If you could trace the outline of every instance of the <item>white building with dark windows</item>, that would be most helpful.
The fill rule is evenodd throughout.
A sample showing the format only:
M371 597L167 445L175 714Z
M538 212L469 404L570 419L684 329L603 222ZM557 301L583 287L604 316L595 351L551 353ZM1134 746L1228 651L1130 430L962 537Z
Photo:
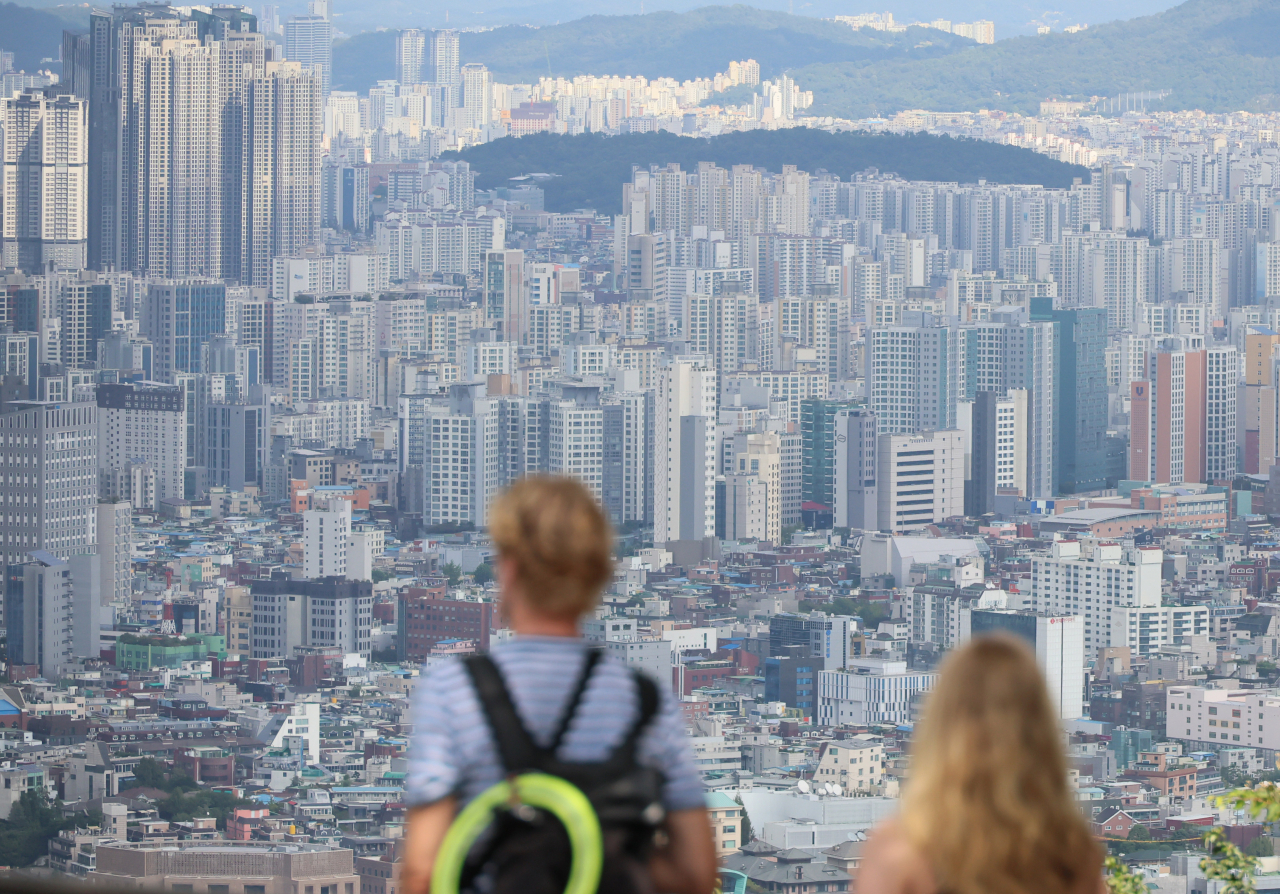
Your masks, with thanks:
M849 659L845 668L819 672L819 701L817 723L822 726L883 724L904 724L912 722L913 701L921 694L932 690L938 677L935 673L908 671L906 662L875 658Z
M187 451L187 422L184 396L181 388L153 383L138 384L101 384L97 391L99 442L98 469L104 473L117 472L131 466L146 465L155 473L154 502L145 508L157 509L161 501L183 498Z

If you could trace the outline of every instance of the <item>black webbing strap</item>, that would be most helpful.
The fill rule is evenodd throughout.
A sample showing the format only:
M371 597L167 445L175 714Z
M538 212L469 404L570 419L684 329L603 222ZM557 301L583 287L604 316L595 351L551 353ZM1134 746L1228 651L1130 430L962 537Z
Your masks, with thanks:
M571 697L565 707L561 718L557 726L552 742L547 750L549 754L553 755L557 752L570 725L588 686L594 669L601 659L603 654L601 649L592 647L588 649L584 664L576 686Z
M649 676L633 668L632 675L638 687L639 709L637 718L618 750L631 749L633 753L639 740L657 713L660 701L657 686Z
M560 720L552 744L546 749L539 747L522 722L500 671L488 655L479 654L470 656L464 662L489 725L506 773L511 774L543 768L546 760L555 754L570 724L587 686L592 672L601 657L600 649L593 648L588 651L580 677Z

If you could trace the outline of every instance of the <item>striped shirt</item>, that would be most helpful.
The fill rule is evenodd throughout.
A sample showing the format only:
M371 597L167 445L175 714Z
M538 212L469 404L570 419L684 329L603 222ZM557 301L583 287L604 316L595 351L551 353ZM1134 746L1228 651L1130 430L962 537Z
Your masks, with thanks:
M410 806L428 804L453 794L466 803L505 777L487 720L465 667L459 660L446 660L430 668L418 682L411 709L415 732L409 748L405 801ZM548 747L585 663L587 643L579 638L528 636L498 644L490 654L502 674L523 724L539 745ZM639 697L631 670L619 660L605 656L596 667L556 756L563 762L602 762L621 742L639 714ZM668 812L703 806L704 789L695 766L679 708L668 687L659 684L660 708L639 741L637 761L664 773L662 801Z

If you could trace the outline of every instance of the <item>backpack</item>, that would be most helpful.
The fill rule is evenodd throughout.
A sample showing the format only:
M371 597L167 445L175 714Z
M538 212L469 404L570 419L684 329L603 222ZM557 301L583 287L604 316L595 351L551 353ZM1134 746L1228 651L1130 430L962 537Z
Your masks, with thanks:
M639 714L619 745L605 760L597 763L569 763L555 757L603 653L599 648L590 648L580 676L548 747L541 748L523 725L498 667L487 655L472 655L464 661L487 720L508 780L527 773L541 773L564 780L584 794L599 822L603 861L597 892L604 894L649 894L653 890L648 874L648 860L656 832L665 815L660 802L661 773L640 765L636 759L638 741L657 712L659 699L656 684L646 676L632 669L639 696ZM564 894L576 854L564 825L547 810L511 802L495 809L489 835L468 854L461 876L461 890L497 894Z

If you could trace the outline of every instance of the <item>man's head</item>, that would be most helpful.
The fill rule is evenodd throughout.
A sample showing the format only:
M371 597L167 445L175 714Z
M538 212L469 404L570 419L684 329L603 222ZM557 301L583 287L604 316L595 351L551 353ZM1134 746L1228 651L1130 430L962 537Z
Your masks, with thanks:
M489 529L507 575L512 577L528 607L544 615L560 618L578 618L591 610L612 573L612 534L609 522L589 490L574 478L547 476L529 476L518 481L496 499L489 512Z

